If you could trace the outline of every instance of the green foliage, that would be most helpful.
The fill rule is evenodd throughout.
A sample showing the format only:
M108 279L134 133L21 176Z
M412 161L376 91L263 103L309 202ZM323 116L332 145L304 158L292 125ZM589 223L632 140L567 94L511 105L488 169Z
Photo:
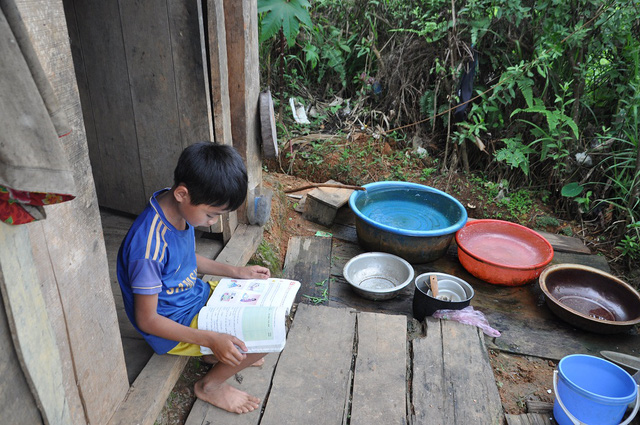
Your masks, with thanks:
M271 39L287 15L289 29L302 29L300 33L288 32L289 47L283 80L286 97L300 96L308 105L313 99L328 103L337 95L359 106L357 119L367 128L408 126L387 135L399 141L410 140L415 130L434 144L430 157L451 151L451 142L455 146L457 164L441 164L448 169L460 167L460 147L469 143L485 148L482 155L469 155L471 171L485 173L487 181L505 179L520 187L545 187L547 202L567 208L559 213L573 218L577 209L586 214L604 205L614 214L606 227L612 242L631 254L638 229L627 226L638 221L640 173L638 162L640 87L640 0L575 0L567 3L556 0L464 0L453 4L447 0L412 1L406 0L372 0L260 1L262 54L271 55L278 51ZM475 48L480 59L474 83L474 98L464 123L449 122L448 108L456 105L462 66L469 61ZM378 166L387 159L375 156L364 164L344 161L339 166L341 173L355 173L354 180L367 180L366 167ZM307 153L309 162L321 168L328 149L322 154ZM433 177L431 170L419 164L415 175L424 181ZM574 160L577 153L591 155L594 164L589 167ZM389 171L388 178L410 178L399 165ZM308 11L311 18L308 22L284 7ZM338 115L327 110L317 121L335 121ZM382 87L376 95L372 93L374 82ZM263 60L260 66L267 67L276 61ZM527 204L518 195L513 202ZM427 118L442 113L433 123ZM522 210L514 204L512 213Z
M559 222L555 217L545 216L538 216L540 217L536 217L535 224L537 228L546 229L544 228L551 227L555 227L559 226Z
M295 45L295 40L300 30L300 24L310 27L313 27L308 8L312 5L306 0L258 0L258 13L263 15L261 21L261 27L259 40L261 43L268 39L274 37L281 29L289 47Z

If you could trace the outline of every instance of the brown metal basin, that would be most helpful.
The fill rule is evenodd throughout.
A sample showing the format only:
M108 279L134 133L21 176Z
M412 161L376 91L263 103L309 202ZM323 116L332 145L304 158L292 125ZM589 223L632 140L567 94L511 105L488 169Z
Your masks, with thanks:
M610 334L624 332L640 322L640 295L634 288L615 276L591 267L574 264L559 264L546 269L540 274L539 282L548 306L557 316L576 327L589 331L605 334Z

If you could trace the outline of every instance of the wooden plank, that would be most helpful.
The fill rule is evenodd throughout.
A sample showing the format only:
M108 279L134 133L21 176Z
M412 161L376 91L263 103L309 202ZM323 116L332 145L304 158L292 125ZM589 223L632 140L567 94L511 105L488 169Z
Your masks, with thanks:
M235 232L230 240L220 254L215 260L224 263L234 265L245 265L256 251L263 237L263 228L259 226L245 225L240 225ZM205 275L202 279L206 281L220 278L215 276Z
M543 231L537 230L535 231L545 238L553 247L556 252L565 252L583 254L591 254L591 251L579 238L545 232Z
M552 425L556 423L550 414L542 415L544 414L536 414L529 413L525 414L515 415L510 414L504 415L508 425Z
M230 105L229 92L229 82L227 60L225 20L223 2L218 0L207 0L207 26L209 61L209 67L215 139L218 143L232 145Z
M534 400L527 400L526 403L528 413L539 413L550 414L553 410L553 403L545 402Z
M358 313L357 318L357 353L352 394L350 425L369 424L407 424L406 411L406 377L407 363L403 360L407 358L407 324L405 316L387 315L372 313Z
M153 424L164 405L166 399L188 361L187 357L154 354L137 378L109 423L126 425L133 424ZM257 248L261 240L263 233L262 227L256 226L240 226L229 243L225 247L216 260L233 265L245 265ZM202 280L213 280L220 277L205 275Z
M125 398L108 423L112 425L153 425L168 396L188 361L188 357L154 354L128 391Z
M178 113L175 76L172 58L171 39L168 25L169 17L166 3L152 0L130 1L120 0L119 5L125 54L135 122L135 132L139 154L145 198L149 199L154 192L173 183L173 170L183 147L180 132L180 118ZM163 141L160 149L158 142Z
M353 191L352 189L343 189L327 187L317 187L307 194L304 208L303 217L307 220L327 226L331 226L336 216L338 209L347 203L350 196ZM333 180L329 180L325 183L336 184L340 183Z
M337 210L339 208L345 205L348 201L354 189L345 189L330 187L317 187L312 190L307 196L311 197L322 203L332 207ZM325 183L334 184L341 184L338 182L333 180L329 180Z
M0 410L0 423L5 424L17 424L22 423L37 424L42 423L42 418L21 367L13 342L3 303L0 303L0 375L4 383L11 383L0 386L0 403L5 407ZM2 272L2 268L0 266L0 286L6 285Z
M353 351L355 324L355 315L350 310L300 304L289 333L287 345L281 356L273 381L271 393L261 423L263 425L321 423L327 425L342 425L351 381L350 374Z
M184 425L256 425L260 423L261 411L261 407L250 413L240 415L228 412L213 406L208 403L201 400L197 399ZM261 406L266 402L271 386L271 382L280 354L281 353L270 353L265 358L265 364L260 367L251 367L244 370L237 374L232 385L244 391L261 399Z
M453 394L445 381L441 321L427 317L426 322L426 336L422 338L417 338L412 341L413 349L411 400L414 414L413 424L455 424L455 417L454 406L451 399Z
M258 136L259 132L258 101L260 90L258 44L258 23L257 2L253 0L223 0L224 12L228 77L231 120L231 131L234 147L239 151L247 166L249 194L255 193L255 189L262 184L262 170L261 151ZM238 223L248 223L246 204L238 210ZM249 206L253 204L253 198L251 194L247 201Z
M74 51L75 71L81 84L82 110L85 118L91 163L100 205L138 215L143 209L148 199L144 191L132 101L118 3L97 0L77 1L64 1L68 20L76 30L69 33ZM162 183L168 185L171 181Z
M283 277L297 280L301 282L301 287L296 296L295 302L311 302L308 297L314 297L323 298L323 293L326 289L328 294L330 290L330 271L331 245L331 238L319 237L293 237L289 239L283 271ZM328 300L321 303L328 304Z
M395 298L381 302L375 302L364 298L355 293L342 274L344 266L352 257L364 252L361 248L356 245L332 239L331 264L330 295L329 306L348 306L356 308L361 311L378 312L387 312L393 314L412 314L412 304L415 284L411 283L398 294Z
M69 395L69 406L73 423L105 423L127 391L128 384L113 297L110 287L107 260L100 224L95 186L91 173L87 143L73 65L62 1L25 1L16 2L25 21L31 40L59 101L67 115L73 133L60 139L64 150L68 154L76 186L76 199L70 202L48 207L47 220L28 226L30 235L43 233L44 246L32 247L43 251L44 262L36 265L37 269L53 273L38 282L51 287L43 288L43 293L53 295L46 302L48 313L58 306L57 317L63 318L61 329L56 331L58 347L68 347L69 351L62 352L65 373L64 382L65 393ZM81 400L74 399L72 386ZM76 413L77 402L82 410Z
M167 0L168 20L173 68L175 76L175 89L179 122L180 135L183 148L199 141L212 141L213 134L208 86L208 74L206 74L203 59L206 53L204 52L201 16L199 9L199 1Z
M59 389L64 388L60 357L55 339L55 335L49 321L45 300L39 285L36 267L31 250L31 244L26 226L11 226L3 224L0 228L0 283L0 287L11 335L18 359L40 412L46 423L71 423L71 418L64 392Z
M448 387L445 391L451 392L453 396L451 401L455 407L455 424L467 424L476 423L501 425L504 419L501 402L481 331L476 327L462 324L452 321L442 321L442 337L444 368L444 378Z

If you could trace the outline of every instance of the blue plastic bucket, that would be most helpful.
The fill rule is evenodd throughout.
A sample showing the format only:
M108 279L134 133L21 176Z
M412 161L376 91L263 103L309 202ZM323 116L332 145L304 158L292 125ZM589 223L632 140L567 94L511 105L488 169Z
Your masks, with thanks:
M639 394L638 387L631 375L618 366L606 360L592 356L577 354L567 356L559 361L558 370L554 372L554 388L556 397L554 402L553 415L558 425L586 424L609 425L616 425L620 423L629 404L636 401L634 410L624 423L629 423L637 412L639 405Z

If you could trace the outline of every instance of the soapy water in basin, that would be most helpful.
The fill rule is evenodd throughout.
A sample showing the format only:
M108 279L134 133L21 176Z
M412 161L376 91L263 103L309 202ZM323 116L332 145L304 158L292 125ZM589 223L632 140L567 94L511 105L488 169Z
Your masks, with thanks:
M435 207L439 200L434 194L412 190L385 190L365 194L363 202L357 206L361 213L373 221L393 228L412 231L425 231L443 229L452 225L458 217L453 220Z

